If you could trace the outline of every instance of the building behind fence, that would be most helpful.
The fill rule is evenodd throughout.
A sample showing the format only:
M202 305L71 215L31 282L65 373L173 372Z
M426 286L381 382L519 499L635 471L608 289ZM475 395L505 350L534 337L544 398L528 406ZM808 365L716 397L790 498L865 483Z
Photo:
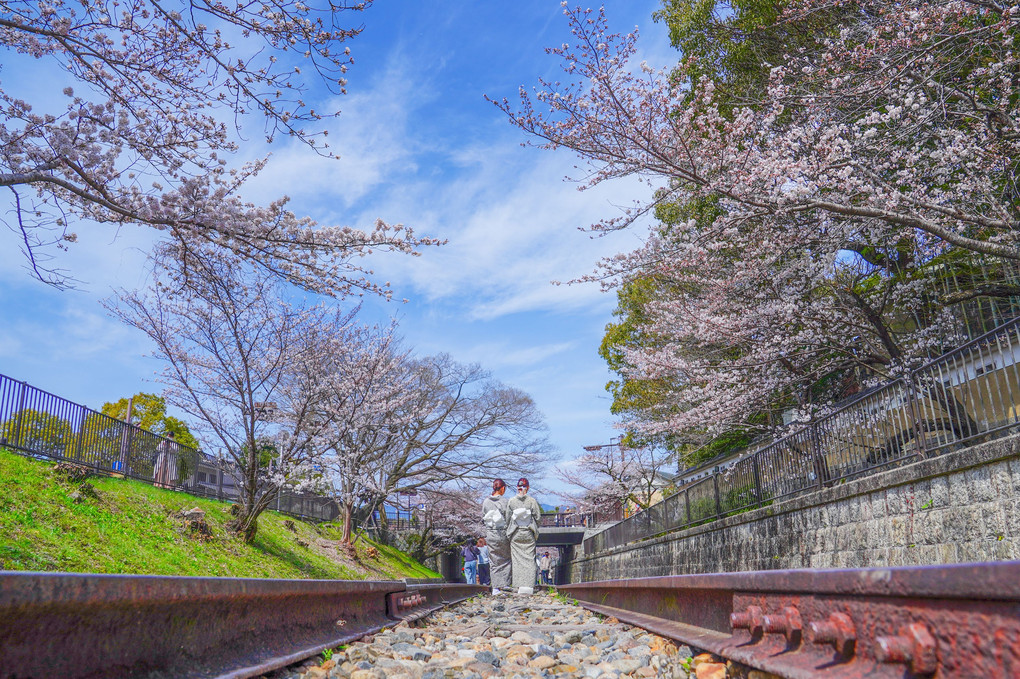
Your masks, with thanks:
M1020 319L1014 319L906 374L903 378L872 390L797 431L741 456L726 468L681 487L674 495L584 540L585 555L762 506L804 492L808 492L1002 435L1015 428L1020 420Z
M222 462L202 452L54 395L0 374L0 446L29 456L72 462L90 467L102 472L169 486L174 489L202 497L230 500L237 498L236 485ZM279 511L300 518L321 521L335 520L340 510L331 499L312 494L280 492L272 506Z

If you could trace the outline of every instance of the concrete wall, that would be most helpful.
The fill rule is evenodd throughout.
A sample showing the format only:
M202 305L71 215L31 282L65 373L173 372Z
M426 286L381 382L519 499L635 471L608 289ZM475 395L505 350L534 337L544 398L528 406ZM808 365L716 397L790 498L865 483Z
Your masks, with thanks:
M851 568L933 564L1020 559L1020 436L1010 436L777 503L767 507L587 557L579 547L569 569L571 582L666 575L796 568Z

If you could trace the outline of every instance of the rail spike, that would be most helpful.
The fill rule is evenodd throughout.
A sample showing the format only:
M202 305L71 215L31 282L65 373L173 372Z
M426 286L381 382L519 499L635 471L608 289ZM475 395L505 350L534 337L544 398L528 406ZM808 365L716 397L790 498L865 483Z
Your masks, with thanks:
M800 643L803 628L801 615L795 606L786 606L777 614L771 614L763 616L763 625L765 633L780 633L785 636L789 644L796 645Z
M876 638L877 646L876 656L881 663L901 663L909 665L911 672L915 674L926 675L934 674L939 668L937 652L937 642L926 625L922 623L915 622L901 628L898 636L881 636Z
M826 621L808 623L814 644L831 644L837 653L847 659L854 655L856 643L856 630L852 619L847 614L835 612L830 614Z
M763 612L761 607L752 605L747 607L744 612L735 612L730 615L730 624L733 629L747 629L752 638L758 638L762 636L764 625Z

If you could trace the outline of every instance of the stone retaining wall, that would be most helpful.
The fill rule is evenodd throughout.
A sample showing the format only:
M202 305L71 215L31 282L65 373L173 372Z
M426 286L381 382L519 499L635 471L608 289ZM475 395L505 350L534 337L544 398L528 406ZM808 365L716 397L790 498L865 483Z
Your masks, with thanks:
M579 550L569 569L571 582L668 575L798 568L852 568L955 563L1020 559L1020 436L1012 436L960 450L734 516L587 557Z

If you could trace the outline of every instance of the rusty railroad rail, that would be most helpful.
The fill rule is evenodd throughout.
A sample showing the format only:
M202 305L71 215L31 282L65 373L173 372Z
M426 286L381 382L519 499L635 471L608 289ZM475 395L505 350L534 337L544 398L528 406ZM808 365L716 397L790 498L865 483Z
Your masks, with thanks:
M239 678L255 676L283 667L407 619L415 619L489 589L479 586L423 581L318 581L7 572L0 574L0 679L143 677Z
M868 677L873 679L958 678L1004 679L1020 677L1020 562L817 571L796 570L659 577L563 585L562 591L586 608L744 664L791 679Z
M771 571L644 578L565 585L560 589L586 608L744 664L788 678L962 679L1020 677L1020 562L873 569ZM39 677L251 677L282 667L407 619L416 619L488 589L484 587L428 581L314 581L0 572L0 679Z

